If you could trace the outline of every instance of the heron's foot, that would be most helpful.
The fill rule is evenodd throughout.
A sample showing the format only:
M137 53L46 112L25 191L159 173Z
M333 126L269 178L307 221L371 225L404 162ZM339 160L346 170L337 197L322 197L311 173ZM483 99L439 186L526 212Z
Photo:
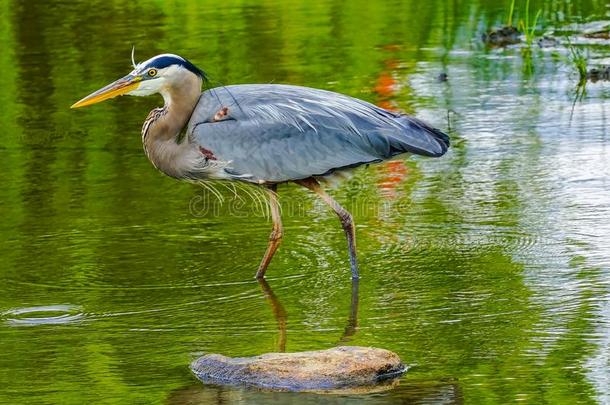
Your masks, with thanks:
M227 107L223 107L214 115L213 120L215 122L221 121L227 118L228 118L229 108Z

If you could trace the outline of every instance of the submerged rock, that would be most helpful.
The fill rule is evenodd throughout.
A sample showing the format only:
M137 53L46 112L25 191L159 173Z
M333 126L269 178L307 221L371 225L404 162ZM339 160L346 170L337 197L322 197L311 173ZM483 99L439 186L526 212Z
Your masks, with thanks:
M401 375L406 369L397 354L387 350L375 348L351 346L342 346L326 350L290 353L269 353L254 357L232 358L216 354L205 355L192 363L191 368L195 375L204 382L249 385L272 389L296 391L313 391L355 388L365 386L372 386L382 381L390 380Z
M520 33L518 29L512 26L506 26L499 29L491 31L482 35L482 40L489 45L496 46L503 46L520 43L521 42Z

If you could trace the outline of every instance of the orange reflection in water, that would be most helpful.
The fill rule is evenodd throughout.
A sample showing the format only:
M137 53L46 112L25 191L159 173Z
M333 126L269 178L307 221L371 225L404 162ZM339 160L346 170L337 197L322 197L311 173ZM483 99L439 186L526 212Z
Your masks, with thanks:
M376 104L380 107L392 111L397 111L398 107L393 99L400 89L400 85L396 77L396 71L399 65L398 60L394 58L384 61L385 69L380 72L373 90L378 96L378 100ZM401 160L386 162L378 167L381 174L377 182L377 185L382 194L389 198L396 198L399 186L402 181L408 173L408 169ZM391 51L397 50L398 48L390 45L383 49Z

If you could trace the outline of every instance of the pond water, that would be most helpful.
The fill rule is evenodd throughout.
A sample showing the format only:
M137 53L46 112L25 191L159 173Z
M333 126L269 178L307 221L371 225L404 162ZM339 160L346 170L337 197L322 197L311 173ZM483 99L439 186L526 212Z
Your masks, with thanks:
M531 1L531 11L542 10L537 33L554 34L560 42L549 47L491 49L480 44L481 33L506 21L508 3L488 0L366 1L84 1L0 2L0 291L0 404L162 403L512 403L609 403L610 397L610 84L597 81L577 90L578 75L569 60L567 37L595 64L608 64L609 41L585 38L581 33L610 25L610 9L604 0ZM125 97L81 110L68 109L74 101L130 71L131 45L139 61L167 51L185 56L210 74L213 83L291 83L334 90L415 115L451 133L453 149L441 159L414 158L359 169L351 180L330 192L355 215L362 280L352 287L344 238L336 217L320 201L296 186L280 186L286 238L268 271L268 285L252 279L266 245L271 225L253 200L225 191L223 205L199 187L176 182L156 172L143 154L139 130L149 110L161 104L161 99ZM190 374L188 363L205 352L244 356L268 352L324 349L341 344L373 346L395 350L410 367L398 386L383 392L355 395L290 394L201 384ZM524 2L518 2L515 19L524 18Z

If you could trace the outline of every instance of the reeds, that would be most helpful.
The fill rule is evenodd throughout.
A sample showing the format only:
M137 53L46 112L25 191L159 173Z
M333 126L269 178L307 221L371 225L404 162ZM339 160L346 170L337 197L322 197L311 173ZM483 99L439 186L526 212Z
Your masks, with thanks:
M530 7L530 0L526 0L525 11L525 20L520 20L519 26L525 36L526 43L528 47L531 47L535 38L535 32L538 21L540 16L542 12L542 9L539 9L530 25L530 15L529 11ZM511 4L511 8L513 6L514 0ZM512 11L511 9L511 15ZM511 16L512 21L512 15Z
M569 60L579 74L579 85L585 84L587 80L588 66L588 59L581 48L574 46L568 39Z

